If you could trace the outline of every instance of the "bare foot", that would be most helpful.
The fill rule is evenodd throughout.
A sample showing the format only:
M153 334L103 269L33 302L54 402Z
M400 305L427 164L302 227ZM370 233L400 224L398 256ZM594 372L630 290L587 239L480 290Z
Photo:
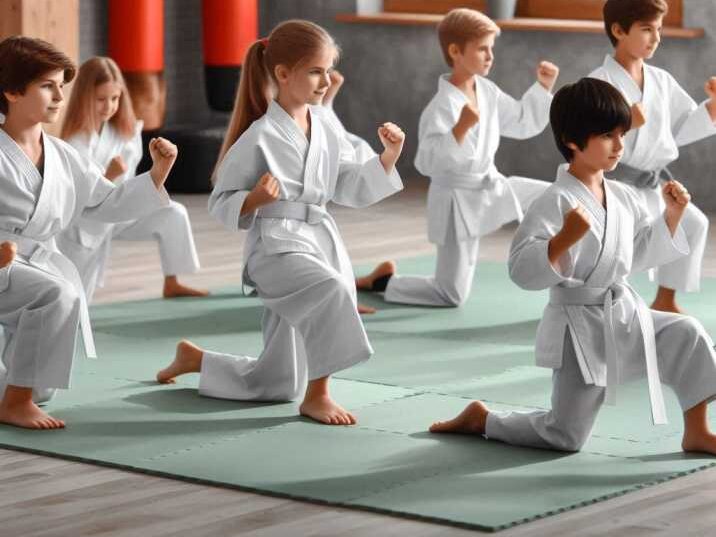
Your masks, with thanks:
M65 427L65 421L54 418L38 407L32 400L32 388L19 387L10 385L6 387L5 393L0 404L0 423L3 423L19 427L31 429L57 429Z
M707 431L699 434L695 433L689 433L685 432L682 442L682 449L686 452L693 452L708 453L716 455L716 435L715 435Z
M381 277L392 275L396 272L396 264L392 261L385 261L376 266L376 267L371 273L366 276L356 278L355 280L357 289L362 290L372 290L372 287L375 280Z
M357 310L359 314L373 314L377 312L376 308L375 308L358 303L357 306Z
M16 243L7 241L0 243L0 268L3 268L9 265L14 259L16 254L17 248Z
M446 421L433 423L428 430L433 433L443 433L484 434L485 430L486 422L489 411L487 407L480 401L473 401L454 419Z
M327 395L311 397L307 395L299 409L301 415L325 424L336 425L355 425L357 421L354 415L344 409L336 403Z
M163 298L190 297L204 297L209 294L209 290L196 289L186 286L178 282L176 276L166 276L163 289Z
M159 371L156 376L157 383L175 383L175 377L187 373L200 373L203 354L203 350L187 340L182 340L177 346L174 361L167 367Z

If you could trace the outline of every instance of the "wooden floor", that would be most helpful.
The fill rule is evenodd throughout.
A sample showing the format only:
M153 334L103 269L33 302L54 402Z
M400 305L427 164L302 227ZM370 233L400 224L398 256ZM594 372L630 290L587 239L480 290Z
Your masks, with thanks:
M477 532L352 510L336 508L171 480L0 449L0 537L153 536L222 537L236 535L257 537L280 536L452 536L473 535ZM716 534L716 469L702 472L601 503L500 532L500 537L573 536L704 536ZM430 253L434 250L425 238L425 183L416 181L404 192L375 207L360 211L337 208L333 210L354 263L359 264ZM215 287L238 284L243 236L223 230L206 213L206 196L175 196L189 208L203 269L184 281L198 286ZM97 292L96 303L160 296L162 280L156 248L152 243L119 243L115 245L106 288ZM505 260L513 227L498 232L483 240L480 255L482 259ZM716 278L716 239L709 242L705 262L706 274Z

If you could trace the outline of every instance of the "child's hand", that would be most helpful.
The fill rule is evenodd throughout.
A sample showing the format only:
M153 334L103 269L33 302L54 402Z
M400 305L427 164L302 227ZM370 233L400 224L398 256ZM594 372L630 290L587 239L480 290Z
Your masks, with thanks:
M166 180L170 171L173 166L178 154L178 149L172 142L160 137L151 139L149 145L149 149L153 164L150 173L157 187L162 186Z
M111 181L113 181L124 174L127 170L127 166L120 155L119 155L112 158L105 172L105 177Z
M551 91L553 88L559 75L559 68L553 63L546 61L541 61L537 68L537 80L547 91Z
M583 206L579 205L572 209L565 214L563 226L560 232L564 239L570 246L576 243L589 231L591 224L589 215Z
M386 121L378 130L378 135L382 144L386 151L397 158L401 153L405 137L404 132L396 125Z
M462 109L460 116L456 125L461 130L467 131L479 122L480 118L480 113L478 108L470 103L466 103Z
M706 81L704 89L707 95L710 99L716 101L716 76L710 78Z
M665 183L662 189L662 195L666 205L665 211L680 218L681 215L690 201L691 197L687 189L679 182L675 180L672 180Z
M402 151L405 138L404 132L396 125L390 122L386 122L378 128L378 134L379 138L385 149L381 155L380 160L386 172L390 174Z
M329 77L331 84L325 94L322 104L330 106L338 93L344 82L344 76L338 71L334 69L329 71Z
M646 118L644 110L642 103L634 103L631 107L632 120L631 121L630 129L637 129L643 126L646 122Z
M17 247L15 243L8 241L0 243L0 268L3 268L9 265L14 260L17 251Z
M259 180L252 190L250 194L252 198L254 209L272 203L278 199L280 195L280 186L278 180L267 171Z

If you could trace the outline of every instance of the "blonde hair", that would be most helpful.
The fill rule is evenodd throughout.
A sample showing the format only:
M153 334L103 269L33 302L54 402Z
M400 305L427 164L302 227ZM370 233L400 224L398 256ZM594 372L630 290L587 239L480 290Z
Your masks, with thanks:
M90 134L95 127L95 91L98 86L108 82L115 82L120 86L121 92L117 111L108 121L118 132L120 136L126 139L131 138L134 134L137 121L125 81L119 68L115 61L107 57L93 57L82 64L77 75L67 109L66 118L62 128L61 137L66 140L78 133Z
M467 8L457 8L448 12L438 26L438 35L444 58L448 65L452 68L453 62L448 52L449 44L456 44L462 53L467 42L476 39L480 39L490 34L499 35L501 30L496 23L486 15L478 11Z
M279 64L291 69L314 57L326 47L333 47L338 55L339 49L332 37L325 29L311 22L303 20L288 20L275 27L268 38L257 40L249 49L242 67L241 77L230 122L217 160L215 171L230 148L252 123L265 114L268 108L269 101L273 96L273 86L276 82L275 69Z

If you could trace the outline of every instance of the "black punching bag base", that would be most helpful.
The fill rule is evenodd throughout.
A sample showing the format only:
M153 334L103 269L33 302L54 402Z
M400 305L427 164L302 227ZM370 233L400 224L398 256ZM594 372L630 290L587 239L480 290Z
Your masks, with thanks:
M241 70L241 66L211 66L205 65L205 78L206 92L209 106L214 110L224 112L228 112L232 111L235 97L239 82Z

